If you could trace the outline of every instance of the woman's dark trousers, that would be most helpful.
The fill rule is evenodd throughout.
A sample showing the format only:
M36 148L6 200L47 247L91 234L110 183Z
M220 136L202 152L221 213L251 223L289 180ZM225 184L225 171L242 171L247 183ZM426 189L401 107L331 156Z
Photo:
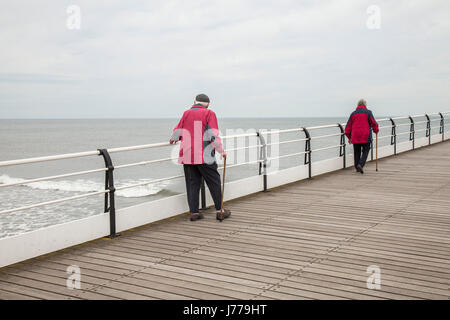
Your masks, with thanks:
M365 164L370 150L371 144L369 141L368 143L354 144L353 143L354 153L354 161L355 169L359 163L363 168Z

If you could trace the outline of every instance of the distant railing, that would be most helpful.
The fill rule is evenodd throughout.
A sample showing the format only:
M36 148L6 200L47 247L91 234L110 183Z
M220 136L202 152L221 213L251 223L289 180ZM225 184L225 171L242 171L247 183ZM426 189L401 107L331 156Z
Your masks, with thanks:
M343 123L328 125L269 131L260 131L253 133L225 136L221 139L235 139L251 137L258 137L258 144L239 148L225 149L229 151L245 150L253 148L259 148L257 160L239 163L227 166L231 168L251 164L259 164L259 175L263 175L263 191L267 191L267 166L269 162L279 159L297 156L304 156L304 164L308 166L308 177L312 178L312 153L335 148L339 148L339 155L343 160L343 168L346 168L346 143ZM116 237L115 196L116 191L172 180L184 177L182 174L116 188L114 184L114 170L172 161L178 159L171 157L114 166L109 154L147 149L160 148L172 146L169 142L107 149L42 157L5 161L0 162L0 168L3 167L36 163L101 155L105 163L105 168L74 172L4 184L0 184L0 188L22 185L38 182L101 172L105 172L105 189L103 190L20 207L0 211L0 214L4 214L83 198L101 194L105 194L104 212L110 212L110 237ZM438 134L442 134L442 141L445 141L445 120L450 118L445 116L450 112L438 113L379 119L377 123L390 122L390 125L380 126L380 129L391 128L391 135L379 135L379 139L391 138L390 143L394 148L394 154L397 154L397 136L409 134L409 139L412 143L412 148L415 148L416 133L425 131L425 137L429 137L429 144L431 144L431 136L432 122L440 121ZM267 157L267 146L288 144L305 141L305 147L304 151L271 157ZM266 143L264 136L276 134L298 133L302 131L306 137L273 143ZM313 149L311 145L313 140L321 139L340 136L340 143L336 145ZM340 132L333 134L327 134L319 136L310 136L311 131L338 127ZM205 184L202 182L201 195L201 200L202 209L206 208ZM409 131L397 134L397 127L409 126ZM425 129L415 130L416 124L427 124ZM396 124L396 120L409 120L410 123ZM425 117L426 121L413 121L419 117ZM440 116L436 119L430 119L430 116ZM373 148L372 154L373 161Z

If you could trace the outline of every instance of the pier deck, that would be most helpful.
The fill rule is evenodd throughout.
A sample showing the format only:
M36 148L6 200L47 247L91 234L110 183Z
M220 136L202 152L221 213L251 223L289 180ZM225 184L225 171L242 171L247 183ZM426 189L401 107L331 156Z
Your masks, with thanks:
M101 239L0 269L0 299L450 299L450 141L379 160L379 172L375 172L375 163L368 163L363 176L350 168L288 185L228 202L226 206L232 210L232 217L222 223L216 221L214 213L206 213L203 220L192 222L184 215L125 232L118 238L111 240ZM69 265L77 265L81 271L81 289L69 290L65 284L69 275L66 271ZM367 288L367 267L377 265L381 272L381 286L380 290Z

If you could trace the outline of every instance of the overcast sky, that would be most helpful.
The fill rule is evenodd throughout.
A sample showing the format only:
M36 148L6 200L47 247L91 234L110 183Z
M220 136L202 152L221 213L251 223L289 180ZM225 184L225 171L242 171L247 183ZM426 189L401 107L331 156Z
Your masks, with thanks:
M177 117L189 106L198 92L210 95L213 110L221 117L277 117L348 116L359 98L366 98L375 115L403 115L450 110L450 0L362 1L288 1L242 0L206 1L70 0L49 0L31 1L1 1L0 22L0 118L132 118ZM74 14L66 10L71 4L81 8L80 29L69 29L66 22L73 22ZM380 11L380 29L376 29L376 12L367 9L374 4Z

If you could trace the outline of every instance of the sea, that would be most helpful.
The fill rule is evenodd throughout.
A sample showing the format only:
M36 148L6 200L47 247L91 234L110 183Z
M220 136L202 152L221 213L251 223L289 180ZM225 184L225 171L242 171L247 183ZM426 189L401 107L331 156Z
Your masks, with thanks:
M96 149L122 147L167 142L178 119L71 119L69 120L0 120L0 161L11 160L97 150ZM0 211L102 190L104 189L104 172L89 174L10 187L1 187L1 184L20 182L25 180L105 167L101 156L86 157L4 167L0 167ZM102 213L104 209L104 195L97 195L75 200L9 213L0 214L0 238L12 236L42 228ZM347 122L347 117L325 118L219 118L220 135L227 135L249 133L264 130L277 130L333 124ZM122 190L116 192L116 209L123 208L185 192L184 178L175 179ZM114 170L116 188L184 174L182 166L175 160ZM242 149L244 147L257 145L256 138L243 138L239 139L223 139L225 149L240 149L228 152L226 181L232 181L259 174L259 167L257 163L234 167L230 165L257 160L257 148ZM115 165L126 164L178 156L179 144L172 146L110 154ZM304 151L304 141L295 142L277 145L277 142L301 139L305 137L303 132L269 135L265 138L269 144L267 157L275 157ZM304 154L273 160L268 170L278 170L304 164ZM312 139L311 144L312 150L340 145L340 136L331 136L320 139ZM338 157L340 149L337 147L312 153L312 162ZM379 125L387 127L381 129L379 146L390 144L390 139L381 136L391 134L390 122L383 122ZM310 131L313 137L340 133L339 127ZM397 130L397 134L409 131L408 120L404 120ZM409 140L409 134L398 135L398 142ZM416 125L416 131L425 128L425 124ZM347 147L347 154L352 153L352 147ZM222 161L218 155L217 160L220 166ZM423 130L420 135L426 135Z

